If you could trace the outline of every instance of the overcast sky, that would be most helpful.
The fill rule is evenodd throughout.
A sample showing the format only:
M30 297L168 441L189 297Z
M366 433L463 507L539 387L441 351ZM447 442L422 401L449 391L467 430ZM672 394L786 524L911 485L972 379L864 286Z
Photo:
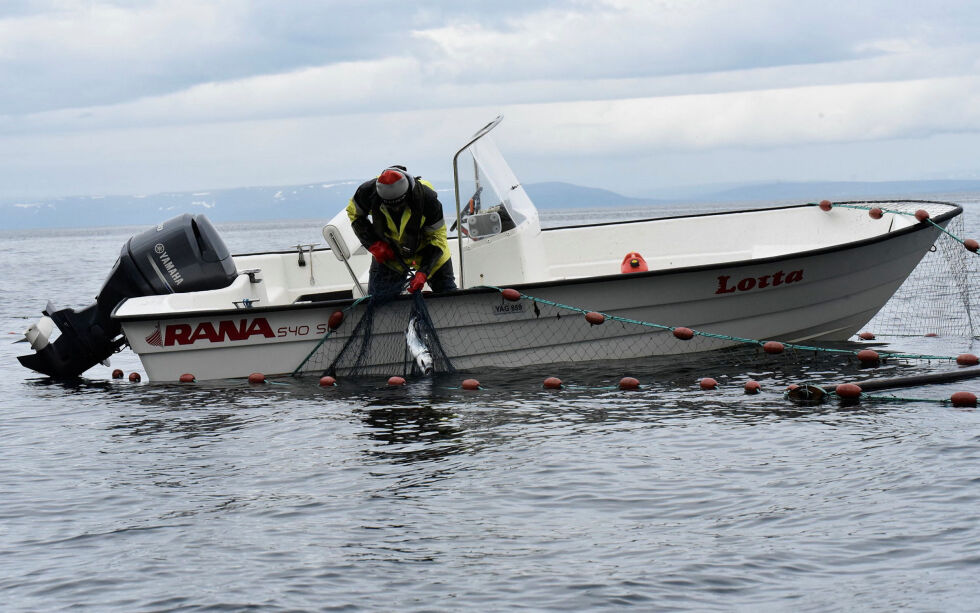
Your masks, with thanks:
M871 180L980 177L980 3L970 0L821 0L660 0L330 1L248 0L1 0L0 5L0 198L141 193L368 178L394 162L433 179L452 179L451 156L467 137L497 114L506 116L495 139L523 182L564 181L652 197L669 186L746 181Z

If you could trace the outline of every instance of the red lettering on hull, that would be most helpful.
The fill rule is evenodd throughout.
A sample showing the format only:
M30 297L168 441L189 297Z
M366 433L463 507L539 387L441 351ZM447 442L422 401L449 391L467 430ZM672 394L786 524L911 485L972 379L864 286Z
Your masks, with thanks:
M266 338L274 338L275 336L267 319L259 317L252 320L245 319L237 320L224 320L217 322L217 328L213 322L204 321L194 327L189 324L172 324L165 327L163 346L195 344L199 341L206 341L210 343L245 340L257 335Z
M725 294L750 291L768 287L774 287L786 284L802 281L804 273L803 268L786 273L782 270L757 277L745 277L735 281L728 275L717 276L718 285L715 294Z

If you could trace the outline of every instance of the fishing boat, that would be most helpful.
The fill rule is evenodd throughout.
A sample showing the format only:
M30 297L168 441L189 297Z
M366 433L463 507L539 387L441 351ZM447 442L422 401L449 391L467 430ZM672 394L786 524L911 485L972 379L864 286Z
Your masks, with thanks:
M727 348L743 339L775 340L792 343L847 340L875 315L903 283L946 226L962 209L955 204L927 201L804 204L721 213L543 228L534 204L488 134L500 123L500 116L477 132L453 157L457 231L450 241L459 291L423 296L438 345L457 370L693 353ZM322 230L329 248L300 247L289 251L230 255L218 232L203 215L182 215L129 239L94 305L78 311L47 306L43 317L25 333L34 352L19 358L26 367L54 378L76 377L127 345L138 355L151 381L175 381L190 372L199 380L268 375L330 372L342 375L355 367L337 359L364 328L357 325L375 305L365 292L371 256L356 239L343 209ZM404 351L367 352L360 347L356 371L392 375L403 365ZM371 345L405 347L405 319L373 318ZM679 327L704 332L689 339L676 333ZM405 294L388 302L407 306L416 298Z

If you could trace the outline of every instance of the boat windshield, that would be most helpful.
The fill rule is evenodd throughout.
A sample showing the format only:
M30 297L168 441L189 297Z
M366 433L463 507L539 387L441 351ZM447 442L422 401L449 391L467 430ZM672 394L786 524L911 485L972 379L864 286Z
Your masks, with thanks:
M460 225L465 236L475 240L510 230L525 224L538 225L538 213L524 189L489 135L483 135L463 150L458 160L458 193L460 208Z

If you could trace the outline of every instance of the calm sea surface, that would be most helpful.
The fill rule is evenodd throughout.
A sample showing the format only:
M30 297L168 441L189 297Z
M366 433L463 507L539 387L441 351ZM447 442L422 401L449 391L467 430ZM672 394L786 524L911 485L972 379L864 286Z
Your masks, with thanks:
M382 380L345 381L336 389L320 389L314 378L278 380L262 387L235 381L188 385L115 382L101 365L76 384L53 383L22 368L14 357L29 348L13 342L50 299L60 307L89 305L128 237L144 228L0 232L0 610L7 611L108 610L170 611L253 610L486 611L513 610L770 611L977 611L980 586L980 412L939 402L959 390L980 394L980 379L879 393L905 399L799 407L782 398L784 386L796 382L835 382L954 369L947 363L890 364L872 371L835 356L761 356L752 349L721 352L708 357L476 372L486 390L463 392L457 376L415 381L402 389L386 389ZM321 241L318 222L218 225L233 253ZM945 355L980 351L971 338L879 338L878 348ZM611 211L548 213L551 226L610 218ZM980 236L980 196L952 197L966 208L968 236ZM111 366L141 372L138 358L124 351ZM609 389L626 373L641 380L640 391ZM544 390L540 382L552 374L573 385L561 391ZM764 385L759 396L743 395L742 384L753 377ZM656 217L664 208L617 212L617 217ZM699 391L696 381L706 375L722 383L718 391Z

